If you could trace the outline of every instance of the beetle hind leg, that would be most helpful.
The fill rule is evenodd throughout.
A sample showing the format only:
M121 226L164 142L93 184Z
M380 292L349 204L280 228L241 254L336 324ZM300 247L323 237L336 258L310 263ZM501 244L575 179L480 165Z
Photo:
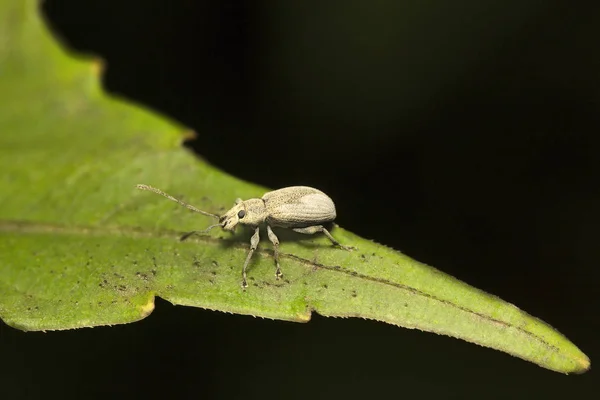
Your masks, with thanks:
M343 245L336 240L330 233L328 230L321 225L312 226L303 228L294 228L293 231L304 234L310 234L310 235L321 232L332 242L332 244L346 250L350 251L354 249L353 247Z
M274 257L276 264L276 270L275 275L277 280L281 278L283 275L281 271L279 260L279 240L269 225L267 225L267 232L269 240L272 242L274 249Z

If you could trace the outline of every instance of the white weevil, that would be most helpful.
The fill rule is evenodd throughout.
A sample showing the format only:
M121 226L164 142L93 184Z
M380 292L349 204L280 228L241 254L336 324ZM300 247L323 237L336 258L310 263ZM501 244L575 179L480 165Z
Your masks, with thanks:
M279 262L279 240L271 228L278 227L291 229L296 232L304 234L324 233L333 244L349 251L352 247L340 245L323 225L334 221L336 217L335 206L331 198L324 193L314 188L303 186L295 186L280 189L266 193L260 198L245 200L237 199L233 207L220 217L218 215L202 211L158 189L147 185L139 184L138 189L150 191L161 195L193 211L218 219L219 223L210 226L202 231L193 231L183 235L182 240L193 234L207 232L215 227L220 227L224 230L233 232L238 224L245 225L255 229L250 241L250 249L242 268L242 287L247 287L246 270L251 258L259 243L259 225L266 224L267 234L274 247L274 257L276 264L276 279L282 278L282 274Z

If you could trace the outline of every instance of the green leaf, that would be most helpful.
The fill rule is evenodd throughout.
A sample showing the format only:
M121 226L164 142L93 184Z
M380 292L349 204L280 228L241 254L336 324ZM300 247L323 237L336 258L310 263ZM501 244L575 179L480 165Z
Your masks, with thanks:
M241 232L234 236L219 232L179 241L180 233L208 226L212 221L151 193L135 190L136 183L150 184L182 197L205 211L220 214L238 198L260 197L267 189L240 181L203 162L180 146L187 131L147 111L104 94L98 82L99 63L74 58L57 44L39 16L35 0L0 0L0 171L0 317L11 326L24 330L53 330L132 322L145 317L153 310L155 295L177 304L292 321L308 321L313 310L325 316L366 318L451 336L497 349L559 372L584 372L591 365L586 355L553 328L516 307L397 252L337 228L332 233L341 243L358 247L352 252L336 249L322 236L297 240L281 232L283 280L275 280L271 246L264 246L257 252L249 270L250 288L240 289L240 271L248 250L249 233Z

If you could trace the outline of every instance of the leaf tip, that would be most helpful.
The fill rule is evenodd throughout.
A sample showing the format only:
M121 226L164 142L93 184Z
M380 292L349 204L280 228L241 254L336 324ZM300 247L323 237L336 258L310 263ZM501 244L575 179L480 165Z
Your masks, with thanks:
M583 353L581 357L576 360L576 364L575 369L570 373L577 374L582 374L586 372L591 369L591 362L589 358L584 354Z

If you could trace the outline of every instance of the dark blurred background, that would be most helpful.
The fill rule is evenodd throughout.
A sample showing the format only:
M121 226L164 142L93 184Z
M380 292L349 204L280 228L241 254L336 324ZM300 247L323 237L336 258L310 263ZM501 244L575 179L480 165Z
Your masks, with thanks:
M594 360L600 359L598 281L600 206L599 179L600 121L600 2L526 1L266 1L120 0L47 0L42 8L52 27L72 50L102 56L107 66L103 81L105 89L176 119L197 131L197 138L186 146L232 175L273 188L301 184L319 187L336 199L340 225L360 235L392 247L504 299L555 326ZM0 381L7 398L125 398L347 398L536 399L590 397L600 389L594 369L581 376L562 376L515 358L454 339L363 320L328 319L315 315L309 324L296 324L173 306L159 299L153 315L136 324L52 333L25 333L0 325L3 352Z

